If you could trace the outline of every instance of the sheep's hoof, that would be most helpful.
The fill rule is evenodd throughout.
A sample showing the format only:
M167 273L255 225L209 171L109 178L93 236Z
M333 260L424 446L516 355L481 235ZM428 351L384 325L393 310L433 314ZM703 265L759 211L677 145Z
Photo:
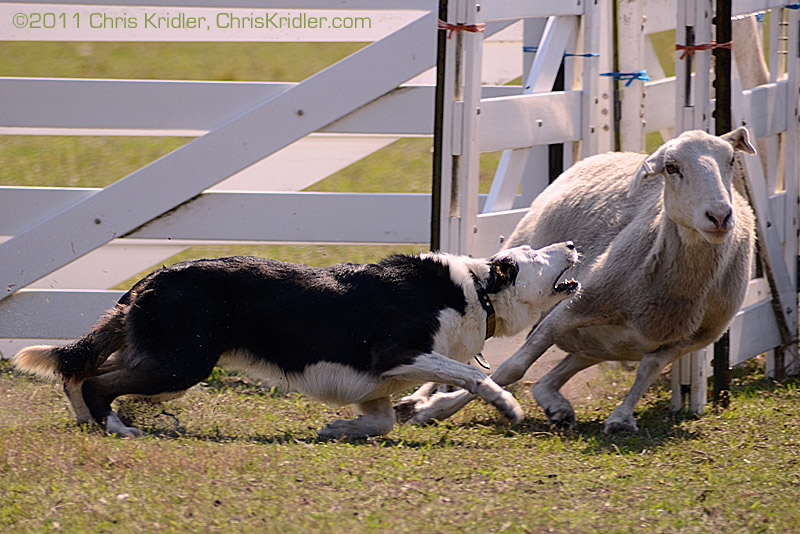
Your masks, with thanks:
M613 433L624 432L638 432L638 426L633 418L627 418L624 420L613 420L610 418L606 420L604 427L604 434L608 435Z
M568 429L573 428L576 424L576 419L574 411L571 406L563 407L563 406L556 409L545 409L546 416L551 427L558 429Z

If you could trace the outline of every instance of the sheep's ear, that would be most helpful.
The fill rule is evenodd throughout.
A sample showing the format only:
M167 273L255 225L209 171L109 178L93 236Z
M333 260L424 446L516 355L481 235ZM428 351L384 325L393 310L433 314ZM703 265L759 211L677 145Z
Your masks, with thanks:
M633 197L640 187L641 183L644 178L658 174L662 172L664 167L663 162L663 158L661 152L661 148L645 159L631 182L627 195L629 198Z
M507 286L515 284L518 273L518 267L515 261L509 258L502 258L491 262L490 267L489 277L487 281L487 292L492 293L496 293Z
M750 143L748 130L743 125L734 130L720 137L730 143L733 147L734 151L740 151L752 155L756 155L756 148Z

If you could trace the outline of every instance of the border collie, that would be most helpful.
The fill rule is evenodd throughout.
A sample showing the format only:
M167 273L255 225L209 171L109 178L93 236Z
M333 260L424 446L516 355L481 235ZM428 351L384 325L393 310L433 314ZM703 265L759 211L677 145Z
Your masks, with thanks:
M85 337L63 347L34 346L23 349L11 359L16 369L61 382L79 424L98 422L106 432L123 437L141 436L141 430L124 424L111 408L113 399L128 394L160 399L177 396L209 376L215 364L241 370L336 406L353 404L359 416L352 420L336 420L319 431L319 438L360 438L388 433L396 422L390 395L431 380L469 390L494 406L514 424L522 419L522 410L512 395L468 363L479 353L489 335L510 335L535 323L543 313L578 290L577 281L561 281L562 274L578 260L572 243L559 243L535 251L527 246L505 250L486 260L439 253L390 256L373 265L339 264L324 269L248 256L192 260L157 270L136 283Z

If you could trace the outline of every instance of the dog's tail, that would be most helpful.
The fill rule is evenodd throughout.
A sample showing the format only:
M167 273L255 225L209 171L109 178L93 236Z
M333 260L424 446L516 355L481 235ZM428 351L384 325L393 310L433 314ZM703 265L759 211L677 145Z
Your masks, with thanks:
M61 347L45 345L30 346L20 351L11 358L12 365L20 371L54 381L79 382L93 375L96 370L110 355L124 347L125 341L123 329L126 305L118 304L98 322L86 336L70 344Z

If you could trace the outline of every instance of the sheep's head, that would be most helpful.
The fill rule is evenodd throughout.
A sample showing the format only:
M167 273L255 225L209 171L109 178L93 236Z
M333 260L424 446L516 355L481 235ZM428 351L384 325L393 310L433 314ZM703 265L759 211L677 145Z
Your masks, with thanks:
M736 224L732 203L732 186L735 152L740 151L751 155L756 153L745 128L741 127L720 137L714 136L699 130L686 132L664 144L644 161L630 185L628 196L632 197L639 188L642 180L651 176L662 175L664 179L664 205L667 216L676 223L688 229L696 231L709 243L720 243L725 241Z

